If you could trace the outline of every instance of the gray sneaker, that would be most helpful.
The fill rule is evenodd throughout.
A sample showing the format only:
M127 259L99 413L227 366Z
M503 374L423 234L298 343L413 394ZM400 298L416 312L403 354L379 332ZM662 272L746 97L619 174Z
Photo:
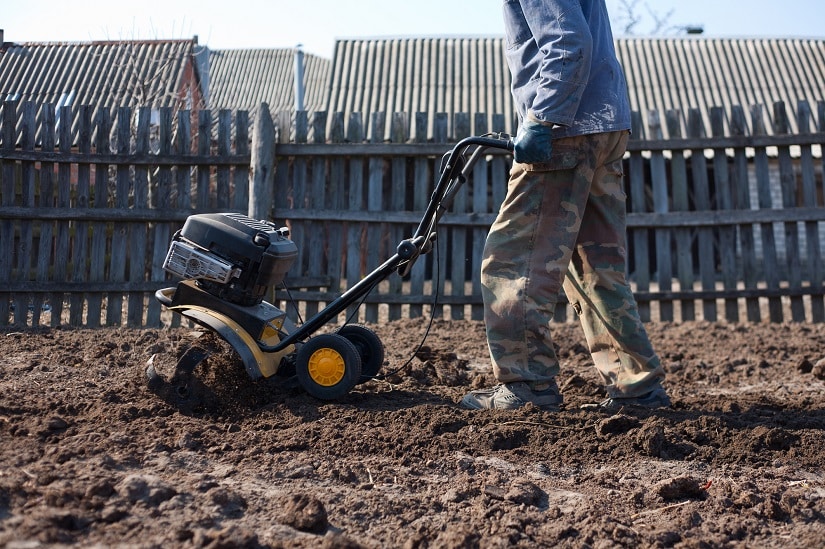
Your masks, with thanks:
M608 411L613 411L621 409L623 407L639 407L651 409L660 408L666 408L671 406L671 401L665 390L662 386L656 386L654 389L638 397L618 398L609 398L597 404L591 404L582 406L582 408L595 408Z
M554 380L547 389L534 390L525 382L517 382L501 384L491 388L473 391L464 396L461 402L462 407L470 409L517 409L530 402L535 406L546 411L558 411L563 399Z

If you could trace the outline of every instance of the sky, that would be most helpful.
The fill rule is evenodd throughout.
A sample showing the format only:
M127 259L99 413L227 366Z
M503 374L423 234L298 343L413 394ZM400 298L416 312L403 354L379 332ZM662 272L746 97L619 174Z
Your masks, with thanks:
M0 25L6 42L31 42L158 39L190 39L197 34L199 43L213 49L266 48L291 48L301 45L303 51L328 58L332 58L335 39L389 37L502 36L501 0L142 0L135 2L104 2L93 0L0 0ZM825 15L821 0L691 0L607 0L616 36L626 36L627 10L621 7L629 5L641 19L632 29L632 35L649 36L657 27L657 20L664 22L657 35L675 36L684 33L687 27L703 27L705 37L788 37L825 38Z

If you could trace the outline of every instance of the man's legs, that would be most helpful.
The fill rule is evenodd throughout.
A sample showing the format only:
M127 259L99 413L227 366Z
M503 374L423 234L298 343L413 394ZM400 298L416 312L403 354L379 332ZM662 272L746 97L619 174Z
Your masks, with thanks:
M481 277L487 335L494 375L500 383L527 382L539 385L552 381L560 370L550 331L550 325L562 287L562 282L572 255L588 196L593 170L583 156L590 151L587 137L583 136L555 141L552 162L540 165L513 164L507 195L487 237L481 269Z
M582 322L596 363L611 396L634 396L657 382L663 373L639 319L634 299L625 280L624 212L625 200L621 179L621 160L627 140L626 131L607 134L570 138L554 142L553 161L540 167L517 164L512 168L507 196L488 235L481 269L486 329L494 375L498 381L509 386L505 391L488 390L471 392L462 402L469 407L512 407L532 400L531 391L538 394L540 402L562 402L554 383L559 367L550 332L550 325L563 283L577 311L582 311ZM584 237L580 235L585 210L592 204L596 212L587 211L588 227ZM605 244L599 244L600 232L607 233ZM568 281L563 282L569 265L572 269ZM591 188L593 180L598 180L598 189ZM618 302L619 310L609 309Z
M638 313L636 302L626 278L626 197L623 189L621 160L626 147L627 133L614 133L593 136L600 141L598 148L607 152L606 160L595 169L585 216L564 283L565 293L579 316L592 357L610 398L638 397L659 386L664 374Z

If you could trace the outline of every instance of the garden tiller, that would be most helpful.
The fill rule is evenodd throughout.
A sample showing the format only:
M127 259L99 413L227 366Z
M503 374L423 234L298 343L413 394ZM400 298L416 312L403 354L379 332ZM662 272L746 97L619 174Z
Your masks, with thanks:
M305 322L299 326L287 317L287 313L264 300L276 285L281 284L297 255L297 247L289 238L289 229L234 213L198 214L189 216L181 229L174 235L163 267L168 272L183 279L175 287L158 290L155 296L165 307L216 333L236 351L251 379L269 378L276 375L295 380L309 395L326 400L342 397L357 384L376 377L384 361L384 346L376 334L364 325L348 323L332 332L313 335L323 326L351 306L357 304L379 283L394 273L406 276L419 256L432 250L437 224L479 157L489 148L512 150L512 140L505 134L465 137L443 156L438 180L422 218L413 236L399 242L395 254ZM170 387L178 397L186 398L194 368L211 353L193 344L179 359L168 383L155 370L151 359L146 371L150 387L158 392L163 387Z

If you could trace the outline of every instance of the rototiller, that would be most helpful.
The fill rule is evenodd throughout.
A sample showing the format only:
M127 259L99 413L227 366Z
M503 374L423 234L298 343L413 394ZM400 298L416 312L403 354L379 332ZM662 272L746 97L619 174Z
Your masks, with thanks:
M276 375L295 380L310 395L323 400L336 399L348 393L354 386L377 376L384 362L384 345L376 334L362 324L346 324L332 332L314 335L322 326L364 298L377 284L395 272L405 277L419 256L432 250L437 224L479 157L489 148L512 150L512 140L506 134L465 137L443 156L438 180L422 218L413 236L400 242L394 255L300 326L287 317L287 313L264 300L274 287L282 283L297 255L297 247L289 238L288 229L236 213L197 214L188 217L182 228L174 235L163 267L168 272L183 279L175 287L158 290L155 296L165 307L216 333L238 353L251 379L269 378ZM150 387L158 393L162 386L171 386L173 393L182 398L187 397L191 377L196 366L210 354L200 346L192 345L179 359L169 383L160 376L150 360L146 372Z

